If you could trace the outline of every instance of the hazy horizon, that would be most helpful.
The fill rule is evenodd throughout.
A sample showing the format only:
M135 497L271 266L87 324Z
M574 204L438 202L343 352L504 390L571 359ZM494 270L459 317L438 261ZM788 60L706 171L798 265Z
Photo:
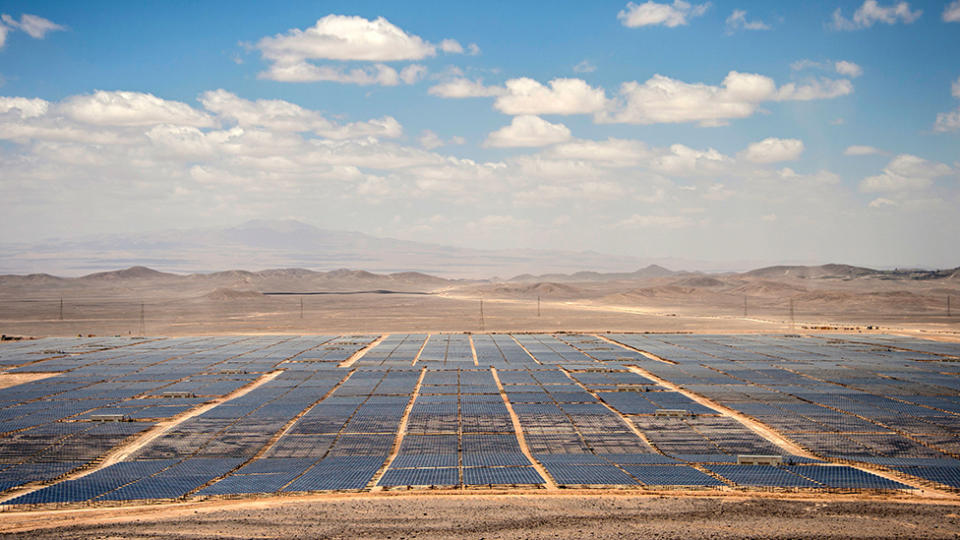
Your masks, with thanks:
M119 233L128 239L172 229L222 229L253 220L296 220L320 228L467 250L589 252L640 261L682 261L738 269L775 264L841 263L879 268L960 266L954 246L960 208L960 3L839 0L780 4L751 1L491 5L328 2L268 4L211 1L198 5L0 1L0 180L7 201L0 219L0 246ZM15 267L7 252L0 267ZM100 257L97 251L63 256Z

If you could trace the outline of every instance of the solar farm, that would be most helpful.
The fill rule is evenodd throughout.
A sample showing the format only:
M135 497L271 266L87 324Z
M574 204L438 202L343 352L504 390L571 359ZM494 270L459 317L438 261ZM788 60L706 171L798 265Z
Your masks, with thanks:
M23 382L0 388L0 511L45 506L123 505L131 501L193 501L334 492L558 490L658 492L684 490L711 494L756 492L893 494L909 497L960 495L960 344L886 335L559 334L431 334L189 337L181 338L52 338L0 344L0 371Z

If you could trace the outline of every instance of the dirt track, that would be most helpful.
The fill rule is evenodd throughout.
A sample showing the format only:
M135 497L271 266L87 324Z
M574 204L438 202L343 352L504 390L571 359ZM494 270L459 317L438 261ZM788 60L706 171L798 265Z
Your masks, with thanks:
M960 534L960 517L957 506L890 502L719 498L555 495L549 496L445 496L417 495L409 496L362 496L303 500L293 499L240 503L200 504L187 507L155 507L103 511L95 518L90 512L54 513L33 517L32 524L43 528L22 534L31 538L239 538L264 537L361 538L613 538L617 537L678 538L954 538ZM4 514L2 529L10 530L21 522L18 514Z

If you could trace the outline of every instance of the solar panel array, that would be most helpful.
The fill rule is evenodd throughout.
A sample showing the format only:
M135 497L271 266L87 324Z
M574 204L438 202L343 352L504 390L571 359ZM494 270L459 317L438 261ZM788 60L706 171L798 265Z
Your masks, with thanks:
M913 484L960 490L960 345L889 336L850 336L490 334L401 334L395 335L193 337L168 339L58 338L0 344L0 370L36 379L0 390L0 487L7 504L70 503L374 488L515 486L520 485L739 487L754 489L909 489ZM105 467L97 464L113 451L139 438L146 442L121 461ZM737 455L783 455L782 465L738 465ZM769 426L782 440L757 431L746 419ZM157 432L156 423L172 421L172 426Z

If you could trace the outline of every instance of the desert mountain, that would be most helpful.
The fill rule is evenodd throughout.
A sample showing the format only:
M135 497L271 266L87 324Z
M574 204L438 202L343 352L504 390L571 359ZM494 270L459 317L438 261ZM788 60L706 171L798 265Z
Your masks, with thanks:
M242 268L252 270L267 268L308 268L318 270L330 270L338 268L359 268L378 273L419 272L447 277L483 278L495 275L512 275L528 272L575 272L589 269L599 272L624 272L650 263L638 257L597 253L541 250L481 250L371 236L361 233L318 228L295 220L254 220L235 227L174 230L137 234L115 234L27 243L0 243L0 273L28 274L38 272L74 276L126 267L149 267L161 272L191 273L216 271L226 268Z

